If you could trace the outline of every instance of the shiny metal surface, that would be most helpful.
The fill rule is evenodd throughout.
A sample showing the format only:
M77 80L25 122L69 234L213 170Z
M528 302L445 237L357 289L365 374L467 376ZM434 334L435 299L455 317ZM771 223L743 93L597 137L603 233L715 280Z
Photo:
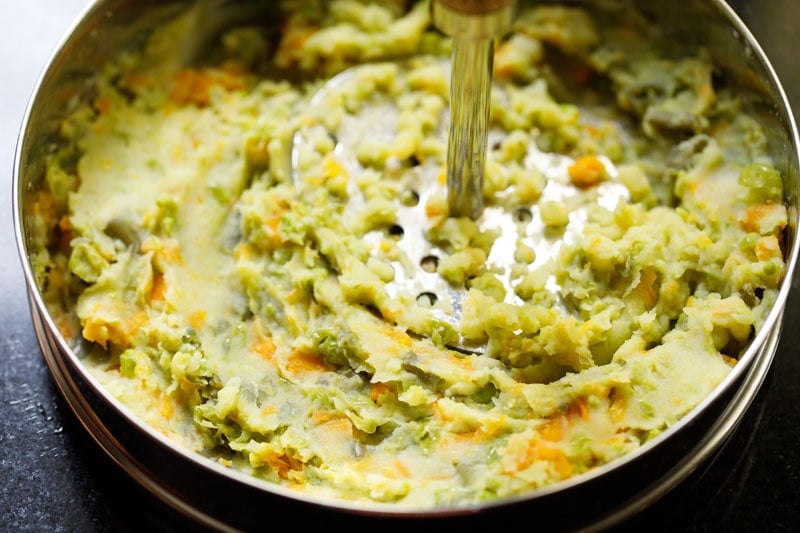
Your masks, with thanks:
M456 216L466 216L477 220L483 210L483 179L489 131L490 95L493 67L494 40L510 29L516 9L515 1L455 2L433 0L431 4L431 13L434 24L447 34L454 38L452 55L450 113L447 161L447 195L450 213Z
M559 232L549 232L539 208L489 205L475 219L480 230L496 234L486 261L490 271L503 273L498 277L506 292L506 303L520 305L524 303L512 287L511 272L519 242L536 251L536 260L529 266L537 268L556 258L562 243L575 239L582 232L590 205L599 204L613 209L619 199L629 197L626 187L613 179L600 184L588 195L570 182L567 169L575 162L571 156L544 152L536 145L535 134L530 134L523 169L541 173L548 181L541 194L541 201L570 202L572 211L569 224ZM386 171L402 186L403 194L394 201L397 218L394 234L404 260L390 261L396 277L385 285L391 298L417 302L458 331L468 290L467 284L456 285L443 278L436 270L436 262L448 254L426 237L428 201L439 194L441 187L438 181L441 165L433 159L405 169L399 160L391 162ZM397 132L398 110L394 101L375 97L352 114L346 115L335 131L327 131L328 135L336 140L336 154L346 166L352 194L344 215L356 215L364 206L356 184L367 169L357 158L356 149L365 139L380 139L390 144ZM337 99L338 92L358 84L360 67L352 67L332 78L314 95L310 105L321 106L319 113ZM315 125L299 129L293 136L291 179L297 184L303 181L304 172L299 162L304 151L315 151L314 131L324 126ZM476 354L485 352L486 345L459 339L449 345L463 352ZM505 139L507 133L487 129L487 137L479 143L497 145ZM385 237L384 231L376 230L366 235L366 239L377 249ZM446 109L440 119L439 136L447 137L446 129L451 123ZM603 156L602 161L610 177L616 177L618 171L610 160ZM479 190L458 190L472 201L482 194ZM546 288L558 298L559 286L553 278ZM466 133L450 127L450 142ZM483 165L486 152L470 164ZM452 72L450 64L441 64L446 74ZM400 65L398 76L404 76L406 65ZM482 173L468 175L481 178L472 186L482 182ZM458 180L472 181L465 173ZM465 155L458 156L464 163Z
M478 219L483 209L483 190L486 153L488 145L488 129L490 109L490 90L492 78L494 41L490 39L454 38L452 57L451 110L447 163L447 197L451 214Z
M41 347L58 382L67 372L96 396L95 401L76 408L76 414L83 420L106 407L137 431L145 431L145 440L169 448L169 442L159 440L126 416L126 411L88 376L73 348L59 335L38 290L30 270L26 199L42 180L41 154L48 149L57 118L70 98L83 93L88 88L87 75L133 36L185 6L185 2L140 2L114 0L93 2L58 51L40 81L25 120L18 147L14 181L14 219L26 282L30 290L31 313L37 323ZM505 511L521 506L541 513L589 494L614 498L603 509L591 508L580 518L604 525L612 524L650 504L682 479L698 462L712 454L733 429L769 370L777 341L789 287L787 281L765 327L732 374L711 397L675 427L631 457L596 474L525 499L488 507L480 512ZM760 109L769 126L778 164L787 177L787 203L791 206L792 232L786 243L792 273L797 260L797 199L798 139L793 117L779 82L746 28L724 3L699 1L686 4L693 17L682 11L679 18L687 24L676 28L689 31L689 38L708 43L711 52L726 69L726 75L754 91L750 104ZM233 484L252 497L275 497L299 503L289 495L235 479ZM207 464L172 450L190 463L189 471L202 478L218 475ZM671 21L676 15L670 1L653 1L647 8ZM166 485L169 473L148 465L156 486ZM109 437L104 447L109 454L122 453L116 448L127 444ZM183 506L188 498L179 492L169 505ZM62 386L62 392L84 399L86 392L71 392ZM341 510L371 514L371 510L353 508ZM327 508L326 502L299 502ZM634 494L611 490L627 486ZM97 437L98 432L87 422L87 429Z

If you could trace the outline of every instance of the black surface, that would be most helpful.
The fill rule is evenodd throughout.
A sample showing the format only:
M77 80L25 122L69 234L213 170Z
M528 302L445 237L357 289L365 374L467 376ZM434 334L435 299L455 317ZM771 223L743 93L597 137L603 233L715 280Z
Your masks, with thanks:
M57 42L84 5L77 0L29 0L25 2L3 2L0 20L0 64L5 75L0 83L0 167L6 180L1 196L4 230L0 234L0 451L0 531L183 531L198 529L152 498L103 454L62 400L44 363L33 331L11 223L11 174L13 150L24 109L38 75ZM796 275L786 313L784 331L773 366L759 394L730 441L709 466L699 470L659 502L615 529L622 531L800 531L800 403L797 398L800 380L800 284ZM798 109L800 105L800 71L794 68L793 57L800 44L800 0L742 0L732 2L762 43ZM312 525L302 516L283 516L280 509L263 508L265 530L274 529L279 522L294 527ZM536 516L531 516L529 522L514 526L529 531L536 530ZM384 529L384 524L360 522L353 525Z

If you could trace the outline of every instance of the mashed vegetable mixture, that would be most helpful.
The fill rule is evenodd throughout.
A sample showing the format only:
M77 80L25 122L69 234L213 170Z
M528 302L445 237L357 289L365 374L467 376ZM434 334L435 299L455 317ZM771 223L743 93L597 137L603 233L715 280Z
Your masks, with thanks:
M58 325L68 339L83 338L85 363L114 396L159 432L221 463L304 493L422 508L471 504L535 490L597 468L644 445L697 405L726 377L774 302L785 269L780 236L788 221L780 176L770 163L764 133L733 92L715 84L714 69L703 49L687 54L659 45L652 28L629 13L622 22L557 4L522 7L512 32L497 43L485 196L487 212L513 213L510 261L494 261L499 228L448 215L444 186L450 41L431 26L427 2L281 1L290 14L280 28L247 24L225 31L213 53L194 66L178 65L170 53L191 31L192 11L153 34L147 44L109 64L98 78L94 97L62 123L63 146L48 160L46 186L37 197L41 247L35 262L39 284L51 304L63 308ZM466 295L457 307L446 297L424 299L392 288L423 261L429 274ZM405 246L403 215L413 209L432 255L421 259ZM395 115L366 132L354 118L389 104ZM334 86L323 81L354 65Z

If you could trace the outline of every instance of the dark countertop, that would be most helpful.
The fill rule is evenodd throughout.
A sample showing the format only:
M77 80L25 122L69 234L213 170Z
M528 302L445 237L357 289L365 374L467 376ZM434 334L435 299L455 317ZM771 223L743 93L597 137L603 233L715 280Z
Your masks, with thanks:
M27 304L26 291L13 234L11 207L11 175L14 148L24 109L39 74L59 40L86 3L82 0L32 0L4 3L0 55L6 78L0 83L0 167L6 183L1 195L4 231L0 232L0 453L0 531L137 531L148 528L158 531L186 531L194 528L143 490L102 453L63 401L51 378L36 341ZM625 531L800 531L800 402L795 401L800 382L800 276L796 276L785 316L784 333L768 377L736 432L711 464L696 472L661 500L618 528ZM791 59L800 44L800 12L795 0L740 0L731 2L750 26L770 56L796 108L800 108L800 69L795 69ZM269 525L274 510L264 510L265 525ZM765 15L765 6L772 10L772 18Z

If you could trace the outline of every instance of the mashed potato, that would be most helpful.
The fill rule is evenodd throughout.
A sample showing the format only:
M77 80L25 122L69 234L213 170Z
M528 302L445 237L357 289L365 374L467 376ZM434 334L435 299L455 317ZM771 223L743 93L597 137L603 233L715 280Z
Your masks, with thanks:
M416 508L465 505L525 493L580 475L641 447L695 407L726 377L773 305L786 268L780 242L787 219L780 176L769 159L764 132L729 89L714 84L713 65L702 49L686 54L666 46L633 20L617 25L577 8L552 5L522 8L512 32L497 43L483 221L449 217L444 189L450 41L432 27L426 2L281 1L290 13L280 30L254 25L232 28L200 66L176 65L169 53L189 30L184 17L155 33L146 45L108 64L97 80L94 97L62 123L63 146L49 159L45 187L37 197L42 247L35 261L39 283L50 304L64 307L58 325L68 339L84 338L86 364L111 393L143 420L183 445L228 466L303 493ZM405 290L422 271L441 292ZM425 242L425 256L410 242ZM492 226L491 217L513 222Z

